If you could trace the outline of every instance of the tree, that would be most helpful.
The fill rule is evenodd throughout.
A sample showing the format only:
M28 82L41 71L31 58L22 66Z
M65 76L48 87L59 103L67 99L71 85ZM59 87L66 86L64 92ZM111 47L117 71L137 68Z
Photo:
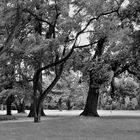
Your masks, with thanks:
M63 68L68 61L67 61L75 51L76 53L78 49L81 50L86 47L91 47L90 51L96 48L96 52L93 58L90 52L90 60L89 58L91 68L90 75L90 91L93 91L93 93L98 93L99 89L91 86L97 84L98 84L98 88L105 81L100 79L100 74L96 74L99 76L96 84L95 80L93 78L94 71L102 66L107 70L107 76L108 74L108 69L110 72L110 66L104 64L104 53L107 48L105 44L106 42L110 45L114 41L105 41L110 39L113 34L116 35L115 33L120 26L119 25L120 20L112 17L117 17L116 14L119 15L119 9L121 8L121 4L125 1L118 1L114 0L108 1L76 1L68 1L60 0L44 1L40 0L36 1L34 0L32 1L18 1L19 3L9 1L8 0L6 4L11 11L13 16L18 18L12 19L13 23L9 23L9 19L11 19L11 16L5 20L4 27L8 22L10 27L13 25L13 33L11 29L10 32L11 36L9 35L7 36L11 39L8 39L6 45L1 48L2 49L1 54L4 52L8 53L10 48L11 50L18 51L20 55L24 56L21 60L33 60L37 57L36 65L32 65L34 74L33 79L33 88L34 116L34 121L39 123L40 119L41 106L45 98L50 92L60 78L63 71ZM49 86L42 90L42 75L45 70L47 72L52 71L55 73L55 77L52 81ZM79 45L78 42L80 37L85 33L89 33L89 43L84 45ZM109 26L110 29L114 27L116 28L111 30L107 28L108 23L114 23L115 20L119 24L110 24L114 26ZM126 30L119 30L118 36ZM106 74L102 76L106 78ZM96 109L97 103L94 108ZM97 115L96 111L93 112ZM91 26L93 30L90 30ZM110 36L107 36L108 32ZM94 66L94 61L95 63L95 69ZM20 16L20 18L17 17Z
M90 16L89 15L90 19L89 17L88 19L85 26L79 31L77 33L74 39L73 38L74 43L71 50L66 56L66 57L63 58L58 61L55 62L50 64L51 65L45 66L37 71L35 74L34 79L34 100L35 102L39 99L36 98L37 92L37 88L36 90L37 84L37 82L39 78L38 78L40 73L44 70L57 65L66 61L70 56L76 47L77 48L83 48L81 47L76 46L77 40L79 36L85 32L91 23L95 20L101 19L99 18L102 16L104 16L109 15L113 13L117 13L120 7L121 6L116 4L118 4L117 1L114 7L112 11L112 8L110 11L110 8L106 10L103 9L103 7L102 8L100 6L104 6L103 5L103 2L102 4L100 0L99 4L98 2L89 3L85 5L85 10L86 8L88 9L90 5L91 4L95 4L94 9L95 7L95 5L99 8L101 8L103 11L102 11L98 9L96 9L98 11L96 11L94 16L96 17ZM48 90L45 91L42 97L40 96L38 108L37 110L40 110L39 107L44 98L47 94L50 89L49 87ZM77 6L82 6L86 3L83 2L83 3L75 1L74 0L74 4ZM99 45L97 46L102 46L102 42L99 42L105 37L100 37L98 41L96 41ZM38 121L40 117L37 117L39 112L40 111L36 111L38 112L35 116L35 121ZM94 13L92 8L91 10L90 8L91 12L90 10L91 13L89 14ZM84 47L87 46L89 46L89 43L88 45L84 45ZM102 49L99 48L97 49L102 51ZM34 104L35 106L35 111L36 109L36 104ZM92 42L93 45L96 42ZM99 55L102 53L96 53ZM85 16L81 14L80 16ZM108 2L107 5L109 8ZM57 79L59 79L58 77ZM51 87L53 87L52 85ZM110 5L110 2L109 3ZM78 13L79 15L79 12Z
M13 87L13 73L14 75L13 67L10 72L7 73L7 68L9 64L7 66L7 63L10 63L12 65L13 62L11 61L8 62L7 59L8 59L8 55L7 55L11 46L13 40L15 36L15 35L18 31L21 19L21 12L18 4L14 1L11 3L8 1L3 1L2 0L0 9L1 9L0 13L1 15L1 19L2 19L0 23L1 29L0 33L1 39L0 38L1 44L0 52L1 62L2 67L6 68L4 76L6 81L4 82L8 81L8 83L3 87L6 89L12 89ZM7 115L11 115L11 105L13 98L11 94L10 97L9 95L6 102L7 106ZM12 4L12 5L16 7L12 7L10 4ZM8 2L9 4L8 6ZM9 78L9 82L8 80Z
M61 56L61 58L60 58L54 62L49 64L50 65L45 66L40 69L37 70L34 76L34 100L35 104L34 105L35 109L34 110L36 111L35 118L35 122L38 122L40 119L40 107L42 102L46 96L54 86L60 77L59 77L62 72L62 67L64 62L66 62L66 61L71 55L74 51L75 48L80 48L77 45L77 43L78 37L86 31L87 27L89 27L90 23L92 23L92 21L100 18L100 16L104 16L105 15L110 14L117 11L118 9L116 11L116 8L113 12L113 10L108 12L108 10L105 14L105 12L100 14L96 17L92 17L89 19L87 21L86 25L81 29L77 28L77 30L79 29L80 31L77 31L77 32L74 38L72 39L73 43L73 44L70 51L68 50L67 50L68 52L66 56L65 53L65 48ZM56 69L60 63L61 68L60 66L60 70L58 75L56 72L56 77L50 86L43 92L39 98L37 98L37 87L40 73L44 70L49 68L52 67L56 66ZM76 1L72 4L78 5L77 6L79 6L79 4L82 4L83 6L83 3L79 3ZM69 41L64 40L64 41L67 45ZM74 21L76 16L75 17L74 15L72 20ZM89 9L89 2L87 6L86 8L88 7ZM79 17L85 15L79 14L81 15L79 16L78 14ZM90 46L88 45L90 44L86 45L84 46ZM68 29L72 29L70 28L72 27L68 28ZM66 26L65 27L67 30ZM81 23L80 21L79 23ZM37 108L37 112L36 110ZM98 3L97 4L98 6ZM64 25L63 26L64 28ZM58 73L58 70L57 71Z
M3 89L8 90L13 89L13 85L14 77L13 76L14 72L12 64L10 63L9 62L8 66L6 62L5 64L1 69L1 76L0 74L1 78L1 82L0 80L1 88L1 92ZM9 94L5 100L5 101L7 108L7 115L11 115L11 105L14 100L14 96L11 94Z
M103 27L102 30L103 33L108 33L110 34L105 34L105 37L107 37L109 47L107 49L105 46L105 52L103 52L104 54L99 53L99 50L102 52L102 50L97 44L97 52L95 52L95 54L94 58L96 58L96 54L101 54L100 61L102 61L103 69L106 64L106 63L110 65L110 69L113 71L114 75L111 79L112 79L111 85L112 89L112 94L113 92L113 81L114 77L118 76L118 75L127 70L129 73L134 74L134 73L131 66L133 62L133 59L131 55L130 54L132 48L131 41L129 40L133 39L129 36L133 33L134 30L132 22L127 21L127 17L122 17L123 10L125 11L126 9L122 7L123 1L119 2L120 1L114 1L117 2L118 8L117 14L117 15L113 17L110 15L105 18L107 19L103 19L101 23L102 26L100 27ZM87 101L85 108L81 115L90 116L99 116L97 112L97 104L98 94L94 94L96 95L95 97L91 97L90 94L88 94ZM111 25L108 29L104 27L106 27L105 24ZM98 87L99 90L100 84L96 87ZM96 59L96 61L99 61L99 59ZM110 23L107 21L111 20ZM90 90L92 88L89 88L89 92ZM113 97L113 93L111 96ZM119 60L116 59L120 58L119 59ZM97 93L99 92L94 92Z

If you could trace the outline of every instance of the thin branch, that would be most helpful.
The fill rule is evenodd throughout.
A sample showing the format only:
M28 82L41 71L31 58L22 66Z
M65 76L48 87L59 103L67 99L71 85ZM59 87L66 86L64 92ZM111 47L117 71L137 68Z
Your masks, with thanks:
M95 30L89 30L84 32L82 33L95 33Z
M102 13L96 17L91 18L83 29L78 33L77 32L77 36L78 36L84 32L93 20L97 20L102 16L108 15L114 13L118 13L118 11L120 7L118 7L118 8L112 11L106 12L107 13Z
M34 17L38 20L42 22L44 22L48 24L50 26L54 27L54 25L53 25L49 22L45 20L44 20L41 18L40 18L35 14L31 11L27 9L24 9L23 11L28 13Z
M126 64L126 65L114 73L114 77L116 77L122 73L126 71L131 74L134 75L140 80L140 78L137 73L129 69L130 68L130 64Z
M81 6L75 14L75 15L79 15L77 14L81 13L79 12L83 10L83 6L82 8Z
M122 67L122 68L118 70L114 73L114 77L116 77L127 70L128 70L129 66L127 63L126 65Z
M75 48L83 48L88 47L94 44L97 44L98 42L99 41L94 41L96 42L93 42L89 44L78 46L73 47Z
M39 69L38 72L40 72L51 67L58 65L64 62L70 57L74 50L74 46L69 53L63 58L59 60L56 62L50 64Z
M41 68L37 70L37 73L41 73L40 72L49 68L60 64L64 62L70 57L73 52L75 48L76 40L77 42L77 36L75 40L75 41L70 51L65 57L61 59L56 62L49 64L48 65Z
M116 0L114 1L118 4L116 5L119 5L119 2Z
M76 40L74 39L69 39L65 42L70 42Z

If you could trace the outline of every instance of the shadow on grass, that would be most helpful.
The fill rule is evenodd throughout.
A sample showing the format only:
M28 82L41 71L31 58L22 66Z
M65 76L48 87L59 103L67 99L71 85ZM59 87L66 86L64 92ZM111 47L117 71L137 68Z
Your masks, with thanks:
M14 116L10 115L0 115L0 121L12 120L16 120L18 119Z

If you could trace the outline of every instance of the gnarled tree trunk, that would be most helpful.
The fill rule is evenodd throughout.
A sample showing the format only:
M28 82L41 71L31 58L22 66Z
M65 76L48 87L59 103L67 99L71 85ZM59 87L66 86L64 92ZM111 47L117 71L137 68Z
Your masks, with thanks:
M43 102L45 98L51 91L58 81L59 80L63 70L64 63L62 63L59 67L59 69L56 65L55 70L56 76L52 82L48 87L48 88L45 89L42 94L41 93L39 97L37 97L37 91L36 86L38 85L39 73L39 72L36 73L34 77L34 94L33 99L34 103L33 108L34 106L34 122L40 122L41 112L41 107Z
M31 104L30 111L28 115L28 117L34 117L34 108L33 104ZM45 112L44 114L43 106L42 105L41 112L41 116L46 116Z
M87 116L92 116L99 117L99 114L97 112L98 101L99 93L99 85L102 85L99 83L94 79L96 77L97 78L99 77L94 76L94 71L93 73L91 69L90 71L90 78L89 89L87 98L86 103L84 110L80 115ZM104 49L104 43L106 42L106 38L108 37L105 36L103 37L101 37L98 41L96 51L94 55L93 60L100 61L101 58L100 57L102 56Z
M88 85L90 86L89 89L87 98L86 103L84 110L80 115L85 116L92 116L99 117L99 115L97 111L98 100L99 94L99 88L95 87L91 86L93 85Z
M89 74L90 78L89 76L90 80L89 85L89 89L87 97L86 104L84 110L80 115L85 116L92 116L99 117L99 114L97 112L98 101L99 93L99 86L95 81L95 79L93 79L94 75L93 77L94 72L93 74L92 69Z

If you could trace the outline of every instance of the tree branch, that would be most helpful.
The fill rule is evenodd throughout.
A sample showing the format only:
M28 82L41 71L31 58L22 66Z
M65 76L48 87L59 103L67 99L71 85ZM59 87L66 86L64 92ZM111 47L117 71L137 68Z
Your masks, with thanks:
M128 70L129 66L127 63L126 65L125 65L120 69L115 72L114 73L114 77L116 77L127 70Z
M48 65L41 68L37 70L37 73L39 73L44 70L49 68L60 64L66 61L72 54L75 48L75 46L77 39L76 39L73 45L71 50L70 51L65 57L61 59L56 62L49 64Z
M43 18L39 18L38 16L28 9L24 9L23 11L28 13L34 17L38 20L42 22L44 22L48 24L50 26L54 27L54 25L53 25L47 21L42 19Z
M127 69L128 73L129 73L136 76L140 81L140 78L136 72L132 71L129 69Z
M57 72L59 73L56 73L56 77L55 78L51 84L49 86L41 95L39 101L39 105L40 105L48 93L50 93L50 92L56 84L60 78L63 70L64 64L63 62L60 66L58 71Z
M130 69L130 64L126 64L126 65L114 73L114 77L116 77L122 73L126 71L128 71L128 73L129 73L136 76L140 81L140 78L136 72L130 70L129 67Z
M94 44L97 44L98 42L99 41L94 41L96 42L93 42L89 44L78 46L73 47L75 48L83 48L88 47Z
M77 32L77 36L78 36L85 31L90 24L93 20L97 20L102 16L108 15L114 13L118 13L118 11L120 7L118 7L118 8L112 11L106 12L107 13L102 13L96 17L91 18L87 23L85 27L78 33Z

